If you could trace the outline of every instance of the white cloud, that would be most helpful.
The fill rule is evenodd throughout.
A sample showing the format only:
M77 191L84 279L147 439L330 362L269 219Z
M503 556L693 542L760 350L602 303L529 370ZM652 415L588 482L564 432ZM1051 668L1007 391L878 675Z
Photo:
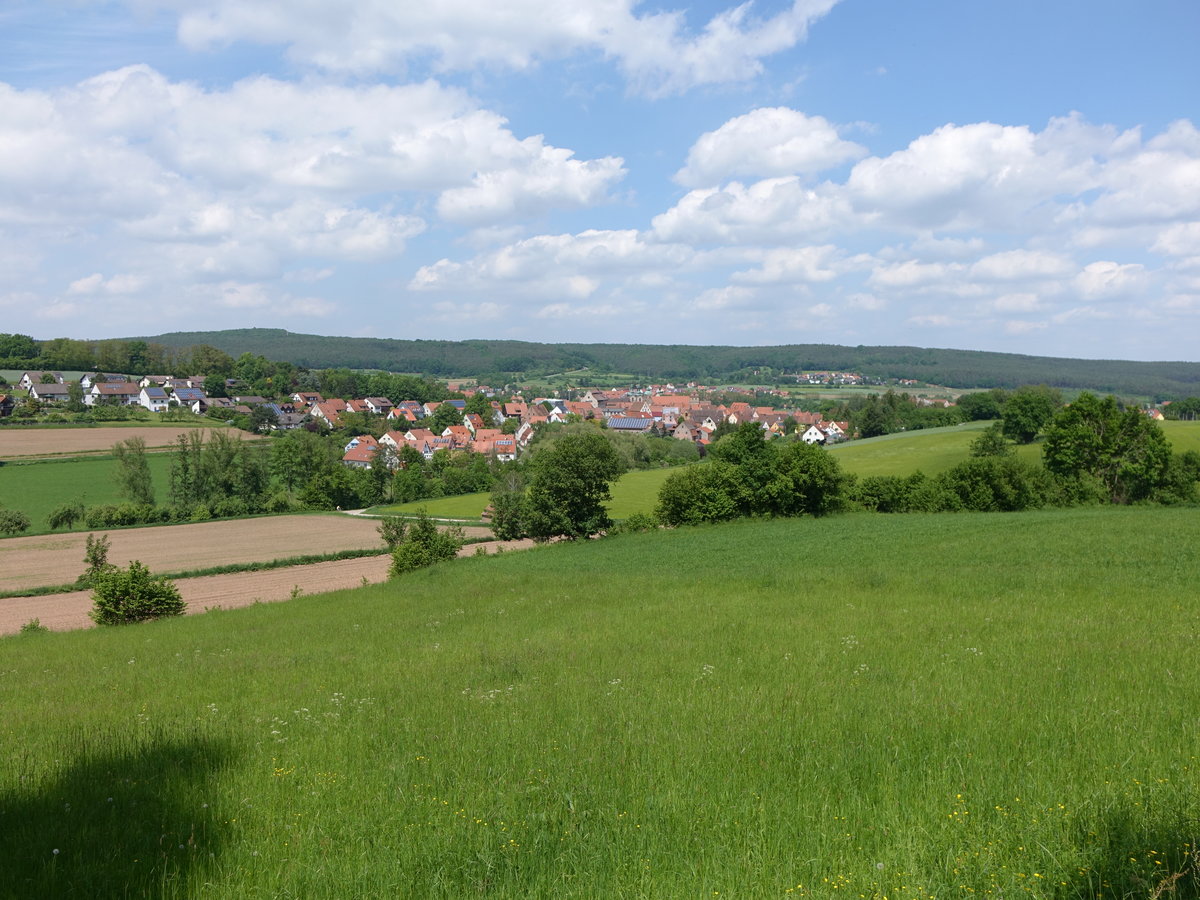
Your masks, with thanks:
M599 280L641 275L646 272L685 265L694 257L693 251L681 245L649 242L637 231L588 231L575 235L543 235L523 240L497 250L482 254L463 264L445 259L420 268L410 283L410 288L423 291L466 290L489 290L508 285L524 292L527 288L540 296L568 295L576 297L587 296L596 290Z
M761 180L748 187L738 182L732 182L722 188L692 190L671 209L653 219L653 232L662 240L701 243L732 243L788 244L798 239L846 229L855 218L847 197L835 187L823 185L815 189L805 186L799 178L790 177Z
M1132 297L1146 284L1145 268L1139 264L1121 264L1111 261L1097 261L1086 266L1075 278L1075 285L1081 296L1088 300L1106 300Z
M834 280L846 267L837 246L829 245L795 248L776 248L766 252L760 268L734 273L733 280L748 283L791 283L800 282L819 283Z
M285 45L294 60L336 71L361 73L402 71L407 65L428 60L439 70L465 70L487 65L523 70L542 60L598 53L615 62L637 90L654 95L680 92L696 86L745 80L760 74L763 58L788 49L805 39L809 25L827 13L838 0L793 0L791 6L772 16L757 19L749 2L716 13L697 33L689 30L682 12L635 13L636 0L577 0L567 4L545 0L442 0L436 3L398 4L389 0L361 0L351 5L335 5L313 0L148 0L146 4L180 10L179 37L188 48L199 49L245 41Z
M1076 269L1071 260L1061 255L1040 251L1032 251L1020 249L994 254L980 259L971 266L970 274L973 279L991 281L1018 281L1060 278L1070 274Z
M729 120L719 128L700 137L689 152L686 166L676 174L675 181L690 188L716 185L731 177L810 175L866 155L865 148L840 138L835 127L821 116L809 117L790 108L760 108Z

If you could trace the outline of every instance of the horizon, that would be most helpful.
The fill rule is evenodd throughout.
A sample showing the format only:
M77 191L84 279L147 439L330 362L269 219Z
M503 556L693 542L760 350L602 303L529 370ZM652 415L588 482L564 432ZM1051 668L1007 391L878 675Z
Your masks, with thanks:
M570 9L536 0L500 8L474 0L440 0L416 10L368 0L346 10L292 9L282 0L85 0L81 3L15 0L0 13L0 318L7 332L91 340L195 329L283 328L294 333L408 340L463 340L758 347L798 344L964 350L1079 360L1194 363L1200 312L1200 131L1190 85L1200 83L1200 6L1189 0L1151 0L1132 9L1074 0L972 6L929 0L915 10L883 0L697 0L677 7L583 0Z

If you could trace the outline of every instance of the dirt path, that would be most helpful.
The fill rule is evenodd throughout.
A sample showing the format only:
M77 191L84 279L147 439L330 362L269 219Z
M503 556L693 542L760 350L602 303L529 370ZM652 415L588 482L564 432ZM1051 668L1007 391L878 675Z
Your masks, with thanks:
M378 583L386 580L390 557L385 555L261 571L186 579L176 582L190 614L201 613L210 608L234 609L258 602L277 602L289 599L297 586L306 594L358 587L365 583ZM87 591L0 600L0 635L16 633L22 625L36 618L44 626L53 630L68 630L93 627L87 613L91 608L91 595ZM464 546L459 556L473 555L481 545L491 554L501 542L493 542ZM523 549L534 545L530 540L503 543L504 550Z

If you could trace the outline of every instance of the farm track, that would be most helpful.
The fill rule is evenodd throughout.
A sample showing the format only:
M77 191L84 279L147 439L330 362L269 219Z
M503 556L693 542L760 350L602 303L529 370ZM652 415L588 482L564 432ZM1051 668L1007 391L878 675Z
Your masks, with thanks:
M382 547L375 519L340 515L293 515L94 532L110 538L109 562L123 567L135 558L157 573L194 571L226 565L263 562L300 556ZM83 571L87 532L76 532L0 539L0 591L14 592L70 583ZM491 537L490 528L469 528L464 530L470 538Z
M384 555L251 572L181 579L177 583L189 614L202 613L214 608L234 609L260 602L276 602L290 599L297 588L302 595L359 587L366 583L379 583L386 580L390 557ZM36 618L42 626L58 631L93 627L88 614L92 605L90 591L74 592L0 600L0 635L17 633L22 625ZM460 556L472 555L481 547L494 554L501 541L468 545L461 550ZM503 542L504 550L523 549L533 545L531 541Z

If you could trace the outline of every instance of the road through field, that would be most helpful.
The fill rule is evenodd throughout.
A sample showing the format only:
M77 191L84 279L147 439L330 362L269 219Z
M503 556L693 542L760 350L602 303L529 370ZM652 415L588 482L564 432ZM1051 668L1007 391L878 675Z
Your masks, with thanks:
M304 595L357 587L386 580L390 557L383 555L261 571L183 579L176 582L189 614L202 613L211 608L232 609L247 606L257 602L275 602L289 599L297 587ZM70 630L93 626L88 614L92 606L90 592L83 591L31 597L0 599L0 635L17 633L22 625L36 618L42 626L55 630ZM493 541L465 546L459 556L473 555L481 547L493 554L500 542ZM534 545L530 540L503 543L504 550L523 549Z
M155 573L184 572L221 566L382 547L376 519L344 515L292 515L96 532L110 539L109 562L122 567L137 559ZM83 572L87 532L0 539L0 592L13 592L71 583ZM490 537L490 528L465 529L468 537Z

